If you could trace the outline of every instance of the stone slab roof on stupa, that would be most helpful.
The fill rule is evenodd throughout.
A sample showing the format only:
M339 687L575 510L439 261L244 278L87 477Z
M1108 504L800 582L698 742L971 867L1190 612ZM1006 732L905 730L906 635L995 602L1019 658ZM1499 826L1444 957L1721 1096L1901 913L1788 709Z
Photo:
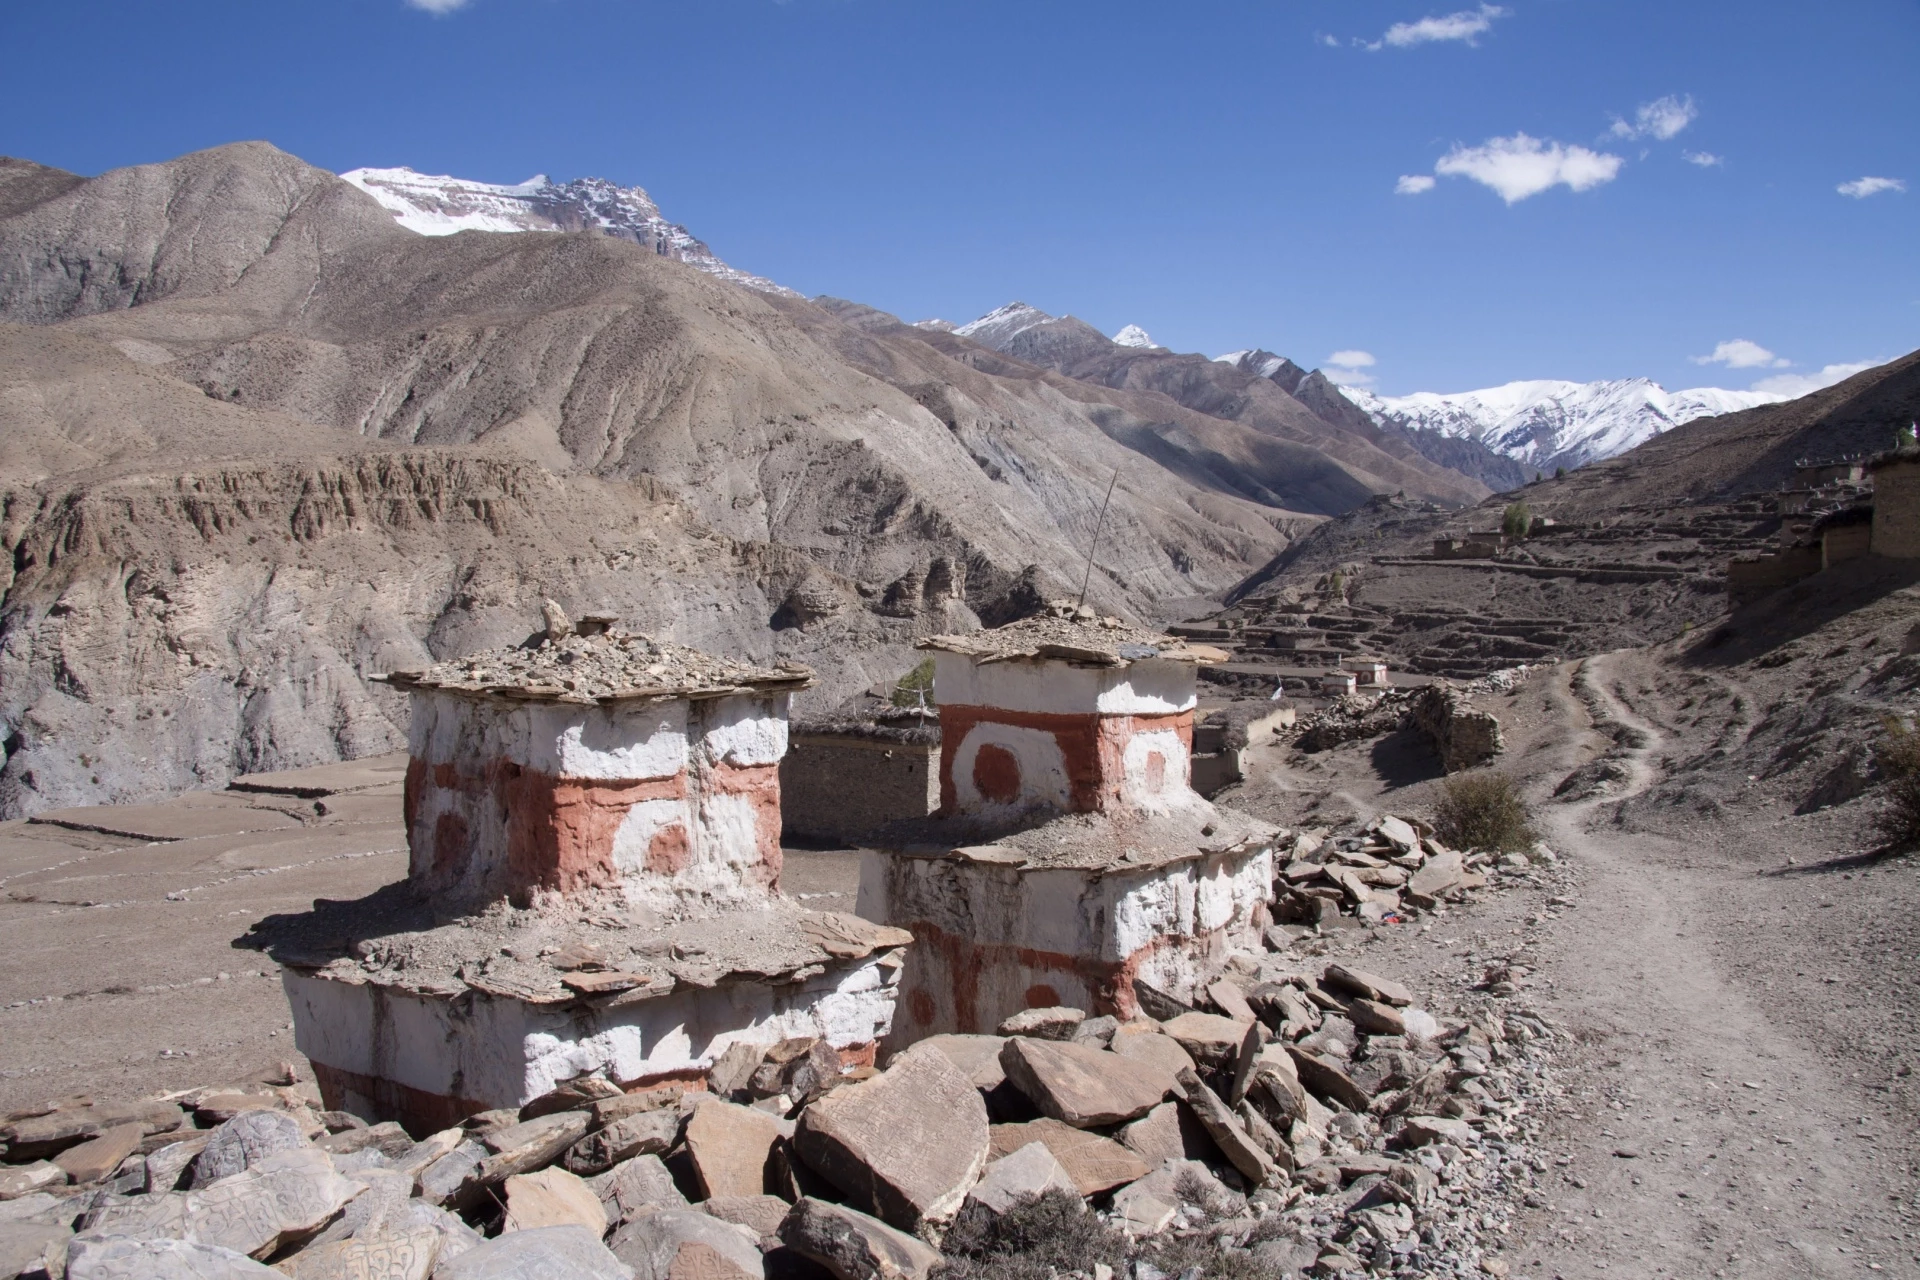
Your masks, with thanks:
M811 670L793 663L766 667L639 635L606 630L593 634L549 634L536 642L484 651L418 671L395 671L381 678L398 689L434 689L509 700L591 704L682 698L709 698L738 693L800 690L815 682Z
M1124 667L1138 661L1157 660L1212 665L1226 661L1229 655L1216 648L1196 644L1068 605L1060 605L1040 614L996 628L971 633L936 636L918 641L916 648L954 653L987 662L1030 660L1058 660L1087 665Z

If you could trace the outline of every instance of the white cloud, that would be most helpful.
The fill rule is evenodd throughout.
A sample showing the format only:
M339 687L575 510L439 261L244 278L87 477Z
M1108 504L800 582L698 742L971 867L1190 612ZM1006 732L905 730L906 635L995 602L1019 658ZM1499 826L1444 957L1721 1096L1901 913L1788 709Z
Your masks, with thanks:
M1432 42L1460 41L1475 46L1478 37L1490 29L1494 19L1507 16L1508 11L1500 6L1482 3L1477 10L1466 10L1442 16L1429 16L1414 22L1395 23L1385 32L1381 40L1364 44L1365 48L1376 51L1384 46L1404 48Z
M1840 194L1857 199L1864 199L1883 192L1904 192L1907 188L1905 182L1899 179L1871 176L1864 176L1858 179L1841 184L1836 188Z
M1683 97L1667 95L1639 107L1632 122L1616 118L1610 130L1614 136L1632 139L1650 137L1660 140L1669 140L1682 131L1698 117L1698 111L1690 95Z
M1373 386L1374 378L1364 371L1377 363L1376 358L1369 352L1357 349L1344 349L1330 353L1325 362L1328 373L1337 385L1361 388Z
M1624 161L1619 156L1591 151L1583 147L1539 140L1520 132L1510 138L1494 138L1475 148L1457 146L1435 164L1435 172L1442 176L1464 176L1491 188L1510 205L1561 184L1578 193L1613 180Z
M1753 383L1752 390L1792 397L1802 396L1835 384L1883 362L1876 359L1826 365L1816 373L1775 375Z
M1402 195L1413 195L1425 193L1433 189L1436 184L1436 179L1428 175L1401 175L1396 184L1395 193Z
M1713 352L1706 356L1690 357L1691 362L1702 365L1719 364L1731 369L1770 367L1788 368L1792 362L1749 340L1743 338L1719 342Z
M442 17L466 6L471 0L404 0L407 5Z
M1717 167L1724 165L1724 157L1708 152L1690 152L1683 152L1683 158L1690 163L1700 167Z
M1327 47L1334 48L1342 48L1342 41L1336 36L1325 33L1320 33L1315 36L1317 42Z

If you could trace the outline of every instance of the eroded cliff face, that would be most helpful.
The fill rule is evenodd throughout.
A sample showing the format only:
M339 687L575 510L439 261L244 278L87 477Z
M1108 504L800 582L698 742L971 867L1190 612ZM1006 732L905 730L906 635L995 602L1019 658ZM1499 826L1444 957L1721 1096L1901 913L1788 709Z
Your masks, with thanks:
M837 697L910 666L913 638L971 618L948 577L881 612L863 607L857 585L822 571L798 551L716 535L659 489L562 480L521 458L443 450L408 450L268 466L229 463L181 474L123 474L80 485L14 489L4 494L5 594L0 610L0 721L9 727L0 779L0 816L65 805L129 800L224 782L236 773L372 754L405 745L406 703L367 677L527 637L547 597L574 611L615 611L628 626L726 652L807 661L822 673L821 697ZM811 591L811 610L776 629L773 620L789 598Z

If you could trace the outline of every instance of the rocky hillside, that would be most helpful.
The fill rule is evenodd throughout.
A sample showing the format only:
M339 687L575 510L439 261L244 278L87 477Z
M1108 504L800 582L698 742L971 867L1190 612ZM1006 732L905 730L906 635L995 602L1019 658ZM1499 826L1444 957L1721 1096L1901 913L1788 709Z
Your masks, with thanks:
M1348 510L1374 493L1398 491L1455 506L1480 500L1489 492L1485 484L1424 457L1402 432L1380 429L1342 400L1329 417L1317 412L1279 381L1252 368L1160 348L1121 345L1074 316L1054 317L1018 301L950 331L934 322L917 328L925 340L980 367L1013 373L1019 368L983 359L988 352L1095 387L1162 398L1211 421L1170 423L1134 445L1146 451L1191 459L1224 482L1232 474L1297 508L1329 514ZM1328 383L1308 389L1309 398L1320 391L1323 406L1340 399ZM1311 476L1303 486L1299 471L1304 465Z
M1418 671L1468 678L1510 666L1669 641L1708 625L1727 611L1726 566L1729 559L1777 549L1784 525L1773 494L1789 480L1796 461L1866 455L1886 449L1920 413L1920 351L1798 400L1687 422L1622 455L1459 511L1397 497L1380 496L1303 536L1228 594L1230 605L1201 631L1239 651L1246 674L1271 679L1368 651ZM1524 542L1495 551L1485 540L1501 528L1504 506L1522 500L1532 516L1553 521ZM1434 541L1477 533L1488 549L1436 560Z
M1077 578L1107 482L1119 478L1095 562L1091 601L1131 617L1167 616L1228 588L1324 515L1399 481L1386 455L1297 422L1291 436L1203 413L1152 390L1095 384L853 307L746 290L628 239L595 233L416 235L364 191L264 144L248 143L87 179L16 161L0 173L0 504L10 567L0 608L0 814L149 795L374 750L398 742L402 710L364 677L394 665L527 635L548 595L572 611L614 610L631 625L733 653L814 663L826 703L908 668L914 637L1016 615ZM1459 490L1459 479L1422 470L1409 476Z

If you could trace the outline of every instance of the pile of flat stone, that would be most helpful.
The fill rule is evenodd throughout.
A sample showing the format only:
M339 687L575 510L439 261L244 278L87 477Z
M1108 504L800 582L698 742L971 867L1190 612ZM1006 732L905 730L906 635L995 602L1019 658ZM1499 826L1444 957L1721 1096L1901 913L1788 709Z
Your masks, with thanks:
M450 1280L559 1276L640 1280L924 1280L943 1260L938 1247L962 1214L999 1217L1048 1194L1078 1203L1135 1242L1205 1231L1220 1247L1261 1252L1275 1266L1409 1258L1474 1161L1479 1126L1500 1123L1505 1101L1485 1085L1504 1035L1500 1023L1434 1017L1397 983L1335 962L1310 976L1279 955L1239 955L1196 1009L1142 986L1137 993L1154 1014L1123 1022L1062 1008L1027 1010L988 1035L938 1035L894 1054L884 1070L846 1065L824 1040L730 1047L703 1078L629 1093L598 1076L578 1077L521 1109L486 1112L424 1137L323 1108L308 1082L197 1090L120 1106L80 1102L13 1114L0 1131L0 1276Z
M1432 826L1418 819L1384 815L1355 832L1336 834L1316 828L1296 834L1278 856L1274 915L1282 925L1331 927L1347 919L1390 924L1450 902L1459 902L1488 883L1488 871L1501 856L1488 851L1459 851L1448 848L1435 837Z
M1378 737L1401 728L1406 723L1419 690L1409 689L1389 689L1375 693L1352 693L1333 698L1328 704L1299 721L1292 738L1292 745L1305 752L1315 752L1331 749L1346 742Z

